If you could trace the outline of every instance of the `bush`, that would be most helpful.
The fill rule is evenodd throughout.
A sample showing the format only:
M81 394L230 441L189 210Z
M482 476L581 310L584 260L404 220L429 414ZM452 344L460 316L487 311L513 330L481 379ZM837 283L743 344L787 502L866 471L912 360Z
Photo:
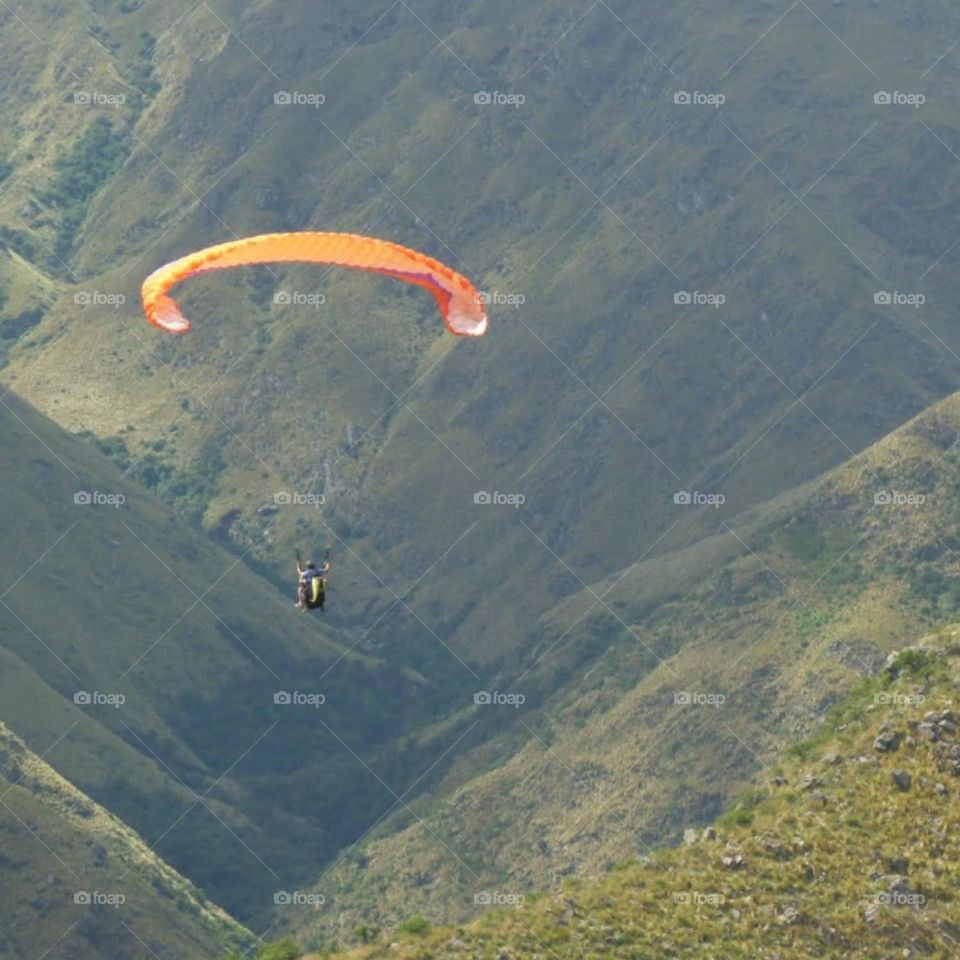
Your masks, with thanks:
M130 151L127 135L115 131L110 120L104 116L98 116L69 150L58 158L55 164L56 176L51 187L42 194L41 200L62 210L60 229L55 246L55 255L62 260L67 260L72 250L74 238L85 216L88 202L122 164Z
M754 787L747 790L736 798L731 808L717 819L717 823L721 825L730 825L749 826L753 820L755 808L769 797L769 791L763 787Z
M934 660L922 650L909 649L900 652L894 661L887 669L887 675L891 680L903 675L918 679L929 676L934 666Z
M379 926L363 924L356 927L354 931L354 935L361 943L369 944L379 939L382 930Z
M256 960L296 960L303 955L299 948L291 938L287 937L266 945L259 950L256 955Z

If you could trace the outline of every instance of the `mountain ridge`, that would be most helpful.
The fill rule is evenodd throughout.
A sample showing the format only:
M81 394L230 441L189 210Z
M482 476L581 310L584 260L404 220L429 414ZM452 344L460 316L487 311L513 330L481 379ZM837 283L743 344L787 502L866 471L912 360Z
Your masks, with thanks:
M953 626L890 655L883 671L854 688L812 738L792 745L711 825L685 829L683 845L634 859L627 858L602 875L566 879L553 891L532 894L514 885L480 888L474 896L484 916L468 924L433 928L422 916L396 920L385 931L376 925L358 926L350 938L367 946L308 956L476 958L590 957L702 955L704 950L724 956L873 957L889 952L955 957L960 935L952 909L956 869L951 860L958 756L956 700L960 630Z

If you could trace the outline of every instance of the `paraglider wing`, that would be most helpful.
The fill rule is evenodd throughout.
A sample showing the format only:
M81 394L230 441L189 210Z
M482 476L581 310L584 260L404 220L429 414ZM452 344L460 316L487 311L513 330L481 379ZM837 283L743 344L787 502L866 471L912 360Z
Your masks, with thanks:
M282 262L309 262L336 265L378 273L421 286L434 296L448 332L460 336L482 336L487 330L487 317L480 295L468 279L435 259L412 249L378 238L342 233L318 232L297 232L255 236L217 245L189 254L158 269L143 282L141 294L144 312L152 324L170 333L186 333L192 327L168 292L174 285L198 273L246 265Z

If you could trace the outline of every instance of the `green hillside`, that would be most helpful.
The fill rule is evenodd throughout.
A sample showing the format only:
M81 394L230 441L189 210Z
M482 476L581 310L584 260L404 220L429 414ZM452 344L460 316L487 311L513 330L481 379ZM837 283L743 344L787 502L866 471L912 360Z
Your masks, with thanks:
M295 612L292 597L279 594L232 556L192 529L99 454L9 394L0 402L0 450L3 462L5 543L19 545L0 556L0 696L5 724L70 782L132 826L156 852L236 915L251 920L272 911L274 892L311 876L391 805L390 793L370 789L381 779L405 790L440 748L403 738L432 717L424 679L348 650L351 639ZM322 706L304 698L323 696Z
M525 2L464 5L418 0L377 8L341 0L55 0L0 12L0 383L4 542L18 545L0 559L0 701L7 726L72 784L134 828L156 853L249 927L290 929L315 944L416 912L433 922L460 922L477 912L476 889L544 889L678 839L689 823L707 824L785 743L808 731L910 631L956 619L958 381L956 200L955 16L948 7L907 8L890 0L771 4ZM346 271L277 266L199 277L177 293L196 329L186 338L164 337L141 318L137 294L146 273L191 249L251 233L312 228L379 234L444 259L492 295L490 335L474 343L447 337L424 291ZM295 616L288 593L292 552L332 547L331 603L323 621ZM275 910L277 891L324 891L325 909ZM282 690L326 697L317 711L273 702ZM477 502L482 490L523 497L522 506ZM882 91L925 98L922 105L876 102ZM74 504L81 491L125 500ZM515 699L477 704L482 691ZM126 698L117 710L91 695Z
M468 926L433 928L423 919L408 918L388 931L359 929L354 938L377 943L342 954L351 958L467 958L496 960L532 958L754 957L956 957L960 942L956 911L958 840L957 776L960 771L957 702L960 685L960 630L954 627L905 650L878 676L862 683L834 709L814 739L796 744L758 777L754 785L711 827L687 830L684 846L616 864L608 875L565 881L558 890L535 895L514 886L478 889L475 896L487 915Z
M956 583L960 493L956 478L957 443L960 438L960 395L953 395L818 482L737 519L726 534L625 571L543 617L535 668L517 677L499 677L495 689L527 697L521 707L465 706L470 733L443 784L387 820L313 885L327 894L329 909L296 916L305 940L330 938L368 921L387 926L395 916L417 912L436 923L474 915L473 893L478 887L547 888L565 875L597 873L624 859L679 840L686 826L708 823L772 756L819 723L832 705L863 677L873 675L907 631L954 620L960 595Z
M172 956L200 960L232 947L248 947L253 936L219 909L191 884L159 859L132 830L70 785L0 723L0 834L3 838L0 862L0 953L10 960L19 960L65 950L64 956L121 956L135 960Z
M9 221L13 299L38 269L56 285L44 318L12 344L5 379L64 426L109 438L121 462L204 525L281 576L291 540L316 535L341 547L345 621L362 629L386 614L365 641L454 684L465 677L461 665L395 599L425 574L409 604L457 656L480 665L525 660L518 634L579 584L556 565L555 552L591 584L637 560L696 541L729 517L841 462L956 386L956 337L942 306L956 302L954 283L951 72L947 61L926 76L924 110L880 110L872 100L878 87L902 85L936 61L953 22L943 10L914 25L902 60L899 5L858 0L819 12L796 8L773 30L763 13L736 7L706 16L698 3L660 3L640 12L570 3L488 4L465 13L436 1L375 12L346 2L201 5L146 3L51 4L5 29L10 168L0 214ZM182 294L198 324L192 337L175 341L143 326L136 307L139 282L151 268L192 248L246 233L307 227L378 232L450 260L487 290L526 299L493 311L491 334L483 343L449 343L422 293L335 271L283 267L198 279ZM488 488L525 494L524 525L504 511L475 509L472 494ZM684 488L725 494L724 511L677 514L671 497ZM289 490L326 495L324 510L283 510L268 523L260 509ZM875 291L918 285L929 309L875 305ZM93 87L126 94L123 105L81 109L63 99ZM675 92L723 87L724 110L675 104ZM53 81L46 69L50 50L27 42L32 31L71 42ZM727 298L723 308L678 309L676 292L715 290ZM323 309L274 305L274 292L324 293ZM322 108L277 105L275 92L322 92ZM517 108L473 102L487 88L525 96ZM832 35L856 33L871 74ZM76 293L125 296L124 305L74 302ZM77 168L97 180L73 184Z

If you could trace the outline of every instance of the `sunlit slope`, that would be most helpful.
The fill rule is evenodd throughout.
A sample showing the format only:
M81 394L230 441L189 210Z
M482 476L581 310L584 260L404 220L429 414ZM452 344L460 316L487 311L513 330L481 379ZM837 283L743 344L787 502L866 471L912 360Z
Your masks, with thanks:
M473 693L529 683L572 759L578 725L618 790L622 732L644 717L642 741L678 760L602 842L536 811L526 767L517 778L531 811L507 858L489 869L546 877L623 845L676 834L671 803L684 762L724 779L687 795L703 816L755 761L743 749L702 756L715 731L702 716L680 755L662 713L629 700L660 689L659 661L676 655L682 683L732 669L728 701L761 748L785 725L805 723L862 668L808 639L823 619L883 650L895 638L905 578L892 569L860 598L856 566L820 584L850 547L845 507L797 521L777 554L752 541L767 504L840 463L956 387L953 71L947 50L956 27L946 10L915 16L888 2L719 12L688 2L644 7L493 3L464 12L432 1L373 11L345 3L76 5L54 4L2 20L3 160L12 167L0 187L10 304L8 380L62 425L106 437L119 463L242 553L285 578L292 548L333 544L338 579L330 616L363 650L420 670L435 686L356 701L350 729L412 727L437 714L453 717L415 762L387 781L397 794L470 728ZM138 283L155 265L217 239L302 227L380 233L450 261L496 297L489 337L469 345L443 339L429 298L387 282L297 268L198 279L181 300L198 325L189 339L164 339L138 316ZM360 825L315 802L340 803L366 825L396 800L345 752L339 755L366 780L354 789L303 740L303 755L319 765L283 791L271 766L257 788L303 815L308 838L322 821L354 839ZM175 739L214 781L211 757L240 756L260 732L216 653L200 700L150 707L164 724L200 713L209 724ZM456 786L507 762L531 734L501 714L471 731L452 753L482 745L449 772ZM222 651L227 642L212 625L174 648L165 640L144 660L173 691L193 688L180 671L196 649ZM211 593L257 634L282 620L231 576ZM932 597L932 617L949 615L946 555L935 551L932 580L908 584L911 595ZM439 910L471 908L469 871L453 885L412 885ZM782 581L806 598L787 636L764 640L788 603ZM923 109L873 103L876 92L926 90ZM21 318L30 281L50 287L46 316ZM181 574L206 588L233 559L220 555ZM464 844L469 850L516 827L477 819ZM281 860L324 860L333 847L290 842ZM388 909L379 892L393 864L349 903ZM718 510L674 503L679 490L727 498ZM72 103L92 88L130 94L121 105ZM141 575L111 595L126 601L158 572L145 553ZM277 509L278 492L326 499L322 508ZM724 94L724 106L675 103L679 91ZM560 810L572 793L559 772L543 791ZM733 694L769 682L753 717ZM874 302L879 292L924 293L925 304ZM526 498L521 506L473 501L479 491ZM269 806L255 820L290 837ZM379 800L360 817L355 800L372 787ZM913 530L902 514L876 514L892 529ZM607 609L594 597L624 573ZM746 507L760 510L757 528L734 521ZM714 300L687 308L674 298L696 292ZM783 720L769 706L797 687ZM161 580L187 607L195 598L174 581ZM482 92L515 95L512 102L476 102ZM61 616L40 635L64 635ZM607 717L622 701L623 729ZM208 863L196 842L184 854Z
M626 857L678 840L685 826L708 822L780 747L811 728L860 677L873 675L909 630L953 619L960 603L956 574L960 496L957 483L960 395L952 395L826 477L736 519L727 532L592 585L542 618L528 639L536 666L529 671L488 676L482 688L506 697L484 705L464 701L462 725L471 729L462 755L431 803L425 797L391 819L316 884L329 895L330 909L301 920L305 936L337 936L370 919L387 926L405 914L420 913L435 922L468 916L477 911L477 890L547 888L565 874L593 874Z
M418 677L357 655L334 641L336 634L294 610L293 601L248 571L244 564L185 525L87 444L71 437L9 393L0 406L5 543L17 546L0 557L3 720L66 778L133 826L156 851L229 908L246 917L268 910L278 887L316 872L345 843L354 840L391 801L390 793L368 789L381 776L400 789L413 778L419 747L396 740L430 716L431 706ZM242 886L234 883L238 871L248 878Z
M152 852L136 833L69 783L0 723L0 830L3 836L0 879L0 951L11 960L24 960L52 951L66 951L65 955L120 956L139 959L168 955L200 959L252 942L253 937Z
M515 632L578 586L556 557L589 582L717 529L717 517L766 500L842 461L955 386L956 358L947 305L954 303L950 67L937 61L952 24L946 11L902 27L900 7L862 2L820 10L706 12L697 3L659 4L640 13L606 6L492 4L464 13L434 2L373 12L345 3L194 6L145 3L133 11L89 11L96 37L71 50L55 83L36 68L11 93L29 102L32 123L56 115L63 138L38 140L31 167L14 146L6 217L42 250L56 243L64 210L42 192L57 178L56 161L98 117L108 116L118 143L90 141L73 160L107 157L102 184L86 201L61 277L73 277L34 334L12 350L7 379L69 428L123 437L133 454L151 454L144 479L278 571L291 538L343 542L347 616L365 626L425 573L411 600L417 612L462 658L481 663L516 657ZM183 294L185 309L199 321L190 339L165 341L137 317L138 282L155 266L198 246L251 233L311 227L380 233L451 261L497 299L485 343L442 343L429 298L365 278L297 267L199 279ZM424 668L463 672L414 619L394 611L370 637ZM133 84L136 65L151 72L140 98L84 112L62 102L74 86L113 70L106 92ZM326 496L325 509L281 514L269 544L260 510L279 490ZM679 489L724 494L728 513L676 512L672 497ZM482 489L527 497L522 511L477 511L472 496ZM43 66L43 50L15 42L26 26L12 22L9 69ZM927 91L922 109L874 104L878 90L905 90L911 82ZM921 290L925 308L873 302L876 292ZM44 9L32 27L67 37L75 22ZM73 303L77 291L126 296L123 306ZM683 92L724 96L723 106L674 101ZM706 304L675 305L682 292L715 298ZM32 190L35 217L21 212Z
M475 896L487 915L470 925L433 929L421 918L410 917L386 931L368 926L355 931L352 940L374 944L337 956L433 958L601 958L714 955L740 959L766 956L861 958L918 955L945 959L956 955L960 932L957 926L957 751L958 630L952 629L904 650L888 670L858 686L836 709L815 736L774 757L752 785L708 830L690 829L682 847L638 859L625 858L602 876L567 880L555 891L539 894L504 885L479 889Z

